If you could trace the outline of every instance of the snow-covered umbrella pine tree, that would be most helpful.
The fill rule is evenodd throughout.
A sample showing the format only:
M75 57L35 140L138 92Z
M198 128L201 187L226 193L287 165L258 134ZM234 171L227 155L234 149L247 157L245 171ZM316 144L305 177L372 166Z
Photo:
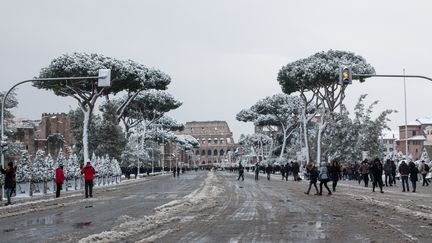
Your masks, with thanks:
M29 156L28 151L23 151L21 155L21 157L18 163L17 167L16 176L17 186L16 190L18 196L19 195L31 196L31 189L30 191L31 185L31 162Z
M42 150L37 150L35 158L33 162L32 179L32 183L34 184L33 189L34 189L34 193L44 193L45 184L46 180L46 172L47 168L46 167L45 156L45 152Z
M45 166L46 170L45 173L46 173L45 177L47 184L46 190L52 193L53 193L55 189L54 186L55 172L56 166L52 157L48 152L48 156L45 160Z

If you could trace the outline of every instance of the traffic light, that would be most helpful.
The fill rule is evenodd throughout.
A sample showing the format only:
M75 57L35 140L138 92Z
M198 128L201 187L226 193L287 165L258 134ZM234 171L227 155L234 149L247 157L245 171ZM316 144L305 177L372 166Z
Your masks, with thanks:
M339 84L344 85L352 84L352 74L351 67L345 66L344 66L340 68L339 83Z

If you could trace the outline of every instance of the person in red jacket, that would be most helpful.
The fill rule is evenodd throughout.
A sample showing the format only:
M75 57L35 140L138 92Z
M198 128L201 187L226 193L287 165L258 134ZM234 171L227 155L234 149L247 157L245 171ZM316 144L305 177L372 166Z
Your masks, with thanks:
M64 182L64 177L63 164L60 163L57 169L56 170L55 176L56 190L56 198L60 197L60 191L62 190L62 186Z
M91 197L92 197L93 179L93 177L96 172L94 168L92 167L90 162L87 162L86 166L82 169L82 174L84 174L85 184L85 195L87 199L89 195Z

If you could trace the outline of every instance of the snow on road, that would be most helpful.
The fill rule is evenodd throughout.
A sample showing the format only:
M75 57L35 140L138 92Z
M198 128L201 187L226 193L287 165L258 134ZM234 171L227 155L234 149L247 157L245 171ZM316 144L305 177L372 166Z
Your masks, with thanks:
M176 215L187 213L193 210L206 210L215 206L214 199L222 193L224 193L218 178L211 171L201 187L180 199L174 200L155 209L155 215L145 216L143 218L126 222L114 227L111 231L107 231L89 236L80 240L81 243L94 242L111 242L123 240L137 235L141 238L140 242L152 241L165 235L171 232L170 229L161 231L156 234L152 233L147 235L146 234L159 227L174 221L178 221L181 219Z
M399 187L387 188L384 194L371 192L372 188L365 188L356 184L342 182L333 195L329 196L321 196L307 195L303 193L307 188L308 182L281 181L280 176L273 176L270 182L263 178L256 182L251 175L247 175L244 181L236 181L237 175L233 173L220 172L218 176L225 188L225 193L216 198L216 207L197 213L192 212L182 215L177 215L183 219L173 225L164 226L159 230L175 228L175 232L156 239L157 242L432 242L432 223L430 205L432 197L430 188L418 188L422 193L401 194Z

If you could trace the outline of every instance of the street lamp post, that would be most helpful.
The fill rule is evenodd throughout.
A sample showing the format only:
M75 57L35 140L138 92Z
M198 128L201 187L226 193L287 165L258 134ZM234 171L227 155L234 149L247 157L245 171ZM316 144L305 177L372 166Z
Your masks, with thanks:
M1 134L0 141L4 142L5 138L4 132L5 124L4 125L5 118L4 120L5 103L9 94L18 86L25 83L34 82L49 82L75 80L79 81L86 80L99 79L99 86L110 86L111 79L110 74L110 69L101 69L98 76L78 77L73 77L51 78L42 78L25 80L17 83L10 88L5 94L2 98L1 111L1 125L0 123L1 130ZM4 169L4 156L3 145L0 148L1 157L0 155L1 165ZM3 200L4 188L4 184L1 191L0 200Z
M152 151L151 162L152 170L152 174L154 174L154 153L153 148L147 148L150 149Z

